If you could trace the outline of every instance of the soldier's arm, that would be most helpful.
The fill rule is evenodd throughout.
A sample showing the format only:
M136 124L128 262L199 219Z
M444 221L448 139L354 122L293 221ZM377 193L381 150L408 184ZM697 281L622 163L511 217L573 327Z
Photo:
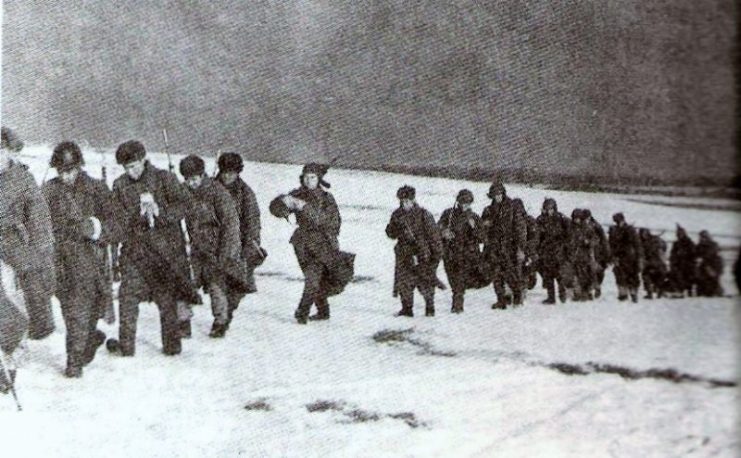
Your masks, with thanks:
M161 219L170 224L179 224L179 221L186 217L190 206L190 200L184 184L180 183L174 174L166 171L160 171L160 178L163 188L166 201L164 204L158 202L159 210L159 214L158 219Z
M513 221L513 227L515 234L515 239L516 247L520 250L524 250L526 246L527 242L527 222L525 217L520 211L514 210Z
M441 234L439 229L435 222L433 215L429 212L425 212L424 221L425 231L430 240L431 254L432 258L438 260L442 257L443 247Z
M302 215L310 225L335 236L339 235L341 221L339 211L336 203L331 194L327 194L327 205L322 209L317 203L309 202L300 211Z
M29 245L35 250L37 259L51 259L54 253L54 234L49 209L46 200L42 194L41 190L31 178L26 188L24 210L24 224L28 230L29 240Z
M245 186L244 210L246 218L244 222L245 226L245 234L249 240L254 240L259 245L261 241L261 228L260 211L255 194L249 186ZM247 243L252 243L248 241L244 241Z
M215 206L216 216L219 222L220 236L218 243L218 259L222 260L229 259L234 259L238 257L240 252L241 244L239 228L239 217L234 203L227 191L222 189L217 189Z
M398 220L397 212L395 210L391 216L390 220L386 227L385 231L388 237L392 239L398 239L402 234L402 228Z

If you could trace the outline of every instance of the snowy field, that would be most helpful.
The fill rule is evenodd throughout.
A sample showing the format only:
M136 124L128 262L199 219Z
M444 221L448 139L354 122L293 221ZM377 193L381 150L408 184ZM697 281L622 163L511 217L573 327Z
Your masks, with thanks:
M92 456L122 457L333 456L619 456L624 457L739 456L738 422L739 306L730 271L741 241L741 212L701 208L714 200L661 198L619 195L537 190L511 185L507 193L523 199L530 213L537 214L545 196L553 196L566 215L575 207L587 207L605 225L615 211L623 211L629 222L663 232L669 242L679 221L696 241L699 230L709 229L723 249L726 266L723 282L728 298L617 302L613 275L608 272L603 298L592 302L543 307L544 292L539 286L528 294L524 308L493 312L494 293L489 289L468 292L463 315L450 314L450 291L437 292L437 317L424 318L421 297L417 297L415 318L393 318L400 305L392 296L393 246L383 230L396 203L395 190L404 183L416 186L419 203L439 216L464 186L476 194L475 210L483 209L488 184L370 172L332 169L327 176L342 213L341 248L357 253L356 280L341 296L331 299L331 321L297 326L292 316L302 290L302 276L288 241L293 226L268 214L269 200L297 186L300 165L248 164L242 176L256 190L262 213L263 243L270 255L257 274L259 292L243 300L226 339L208 339L212 318L208 304L196 309L193 338L185 341L181 357L162 356L156 307L142 304L136 358L115 358L102 349L79 381L64 379L64 324L56 305L57 332L42 342L28 342L16 384L25 411L17 413L10 396L0 397L0 445L4 456ZM27 146L21 158L41 182L51 149ZM109 183L122 172L112 157L85 151L88 173L99 178L102 160L107 164ZM150 155L156 165L167 167L164 155ZM108 335L117 335L117 326L100 325Z

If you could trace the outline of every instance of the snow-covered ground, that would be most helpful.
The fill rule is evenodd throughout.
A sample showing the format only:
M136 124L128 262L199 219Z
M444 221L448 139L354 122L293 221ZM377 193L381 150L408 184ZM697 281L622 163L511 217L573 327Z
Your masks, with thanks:
M394 191L403 184L416 186L419 203L439 216L463 186L475 192L477 210L483 209L488 184L370 172L332 169L327 176L343 216L341 248L357 253L355 283L333 300L331 321L298 326L292 316L302 288L301 273L288 242L293 226L268 214L268 200L297 185L300 166L248 163L242 177L255 189L263 214L263 242L270 256L258 272L258 293L245 298L225 339L208 339L212 319L208 305L196 309L193 338L184 342L184 353L176 359L162 356L156 307L142 304L136 358L118 359L101 350L80 381L64 379L64 324L56 306L58 330L47 340L28 343L16 386L25 411L17 413L9 395L0 397L0 450L20 452L17 456L560 456L738 456L738 388L713 385L738 381L739 315L737 297L617 303L613 274L608 273L604 297L591 303L573 303L551 307L540 305L545 296L541 287L531 291L523 308L493 312L493 290L469 291L464 315L450 315L450 291L438 292L436 318L420 317L421 298L417 298L417 318L394 318L399 303L392 296L393 244L382 231L397 202ZM615 211L623 211L629 221L664 233L672 241L676 222L684 225L695 239L701 229L708 229L725 249L726 271L723 281L727 294L738 295L729 271L741 241L741 214L732 211L706 210L636 202L634 196L538 190L512 185L508 194L522 198L531 213L537 213L545 196L554 196L565 214L576 206L590 208L597 219L606 225ZM702 379L678 383L649 377L632 380L594 368L622 367L649 374L651 369L670 369ZM41 182L51 150L46 147L26 147L22 159ZM87 171L98 177L105 160L110 181L122 172L111 156L86 151ZM588 369L586 375L567 375L551 366ZM154 163L167 167L164 155L150 155ZM117 334L117 326L101 326L110 335Z

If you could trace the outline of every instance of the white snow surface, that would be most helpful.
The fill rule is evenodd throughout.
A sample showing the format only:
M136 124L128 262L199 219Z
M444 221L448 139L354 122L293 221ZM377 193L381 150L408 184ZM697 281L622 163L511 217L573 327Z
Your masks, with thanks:
M730 272L741 238L741 214L731 211L689 209L628 201L631 196L542 190L510 185L507 194L522 198L531 213L537 213L545 196L556 197L561 211L569 215L573 207L589 207L600 222L609 224L612 213L623 210L629 222L661 231L669 242L679 221L693 236L708 228L724 249L726 298L641 301L637 304L617 302L613 275L608 271L603 298L592 302L542 306L545 294L539 285L528 294L525 307L503 311L490 310L495 295L490 288L468 292L463 315L450 314L450 291L436 293L437 317L424 318L421 297L416 298L416 318L395 318L399 300L392 297L393 244L383 230L396 204L395 190L404 183L417 187L418 202L438 217L462 187L474 191L477 211L483 209L488 184L364 171L331 169L327 176L343 217L340 247L357 254L355 275L360 279L331 301L332 320L299 327L292 317L302 289L302 276L288 240L294 227L266 211L270 199L297 186L300 166L248 162L242 176L256 192L262 213L263 243L270 256L257 272L258 293L245 297L224 340L207 337L212 320L209 304L195 308L192 339L183 341L183 354L176 358L162 355L156 306L141 304L136 357L123 359L101 349L80 380L64 379L64 324L55 299L56 333L43 341L28 341L19 370L16 389L25 410L17 412L10 396L0 396L0 446L3 456L211 457L244 456L626 456L739 456L738 388L715 387L703 382L676 383L659 379L628 380L613 374L567 375L545 366L552 363L585 364L589 362L623 366L637 370L670 369L700 377L737 382L740 308ZM109 152L85 151L86 171L98 178L105 163L109 184L123 172ZM28 164L39 183L44 178L51 149L46 146L27 146L19 160ZM383 330L408 330L414 342L377 343L371 336ZM311 413L306 406L319 401L332 401L338 408ZM164 154L150 154L150 160L161 168L168 165ZM416 428L391 415L412 412ZM271 410L247 410L244 406L263 400ZM101 323L100 328L116 338L118 326ZM352 421L366 412L369 421ZM214 171L213 157L206 167Z

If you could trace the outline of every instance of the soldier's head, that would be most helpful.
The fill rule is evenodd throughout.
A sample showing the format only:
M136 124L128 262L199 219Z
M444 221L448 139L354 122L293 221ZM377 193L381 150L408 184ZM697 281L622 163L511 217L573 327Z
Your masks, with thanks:
M590 210L588 209L582 209L582 214L584 221L591 221L592 219L592 215Z
M2 126L1 131L0 156L0 170L3 170L8 167L12 154L20 151L24 148L24 144L11 128Z
M49 163L50 167L55 168L62 182L69 185L73 184L76 180L79 174L84 161L81 150L75 142L69 141L65 141L58 144L54 149Z
M232 152L228 152L220 155L217 162L219 170L218 178L223 184L228 185L234 182L242 171L244 166L242 158L239 154Z
M180 172L184 179L187 186L192 189L197 189L202 185L205 175L205 163L201 158L195 155L190 155L181 160L179 167Z
M699 238L701 242L707 242L712 240L712 239L708 231L706 230L702 230L699 234Z
M413 187L408 185L404 185L397 190L397 198L399 199L401 208L407 211L411 210L414 206L416 202L416 191Z
M488 197L497 203L501 203L504 199L506 195L506 189L501 181L495 180L491 185L487 194Z
M651 234L649 229L647 228L640 228L639 230L639 234L640 238L644 240L648 240L650 238Z
M458 205L462 210L467 211L470 209L474 199L473 193L467 189L463 189L457 194L456 201Z
M625 224L625 218L623 214L619 212L620 213L615 213L612 218L615 224L619 226L621 226Z
M314 162L304 165L300 178L302 186L310 190L317 189L320 185L328 189L331 185L322 179L328 170L328 166Z
M546 198L544 201L542 208L542 212L545 214L550 215L554 215L557 211L557 204L554 198Z
M144 146L141 142L134 140L130 140L119 145L116 151L115 155L117 163L122 165L127 175L133 180L139 180L145 169L146 161L146 151Z
M573 223L578 225L581 224L584 219L583 214L583 210L578 208L577 208L572 211L571 219L572 218Z
M677 239L684 239L688 237L686 230L680 225L678 223L677 226L676 233Z

